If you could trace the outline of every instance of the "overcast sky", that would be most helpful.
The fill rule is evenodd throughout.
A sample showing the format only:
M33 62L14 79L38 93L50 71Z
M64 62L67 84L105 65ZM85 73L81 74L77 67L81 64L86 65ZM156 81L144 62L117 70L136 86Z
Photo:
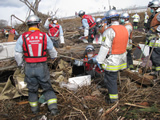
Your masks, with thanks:
M51 12L51 11L55 12L58 8L57 17L71 16L75 15L76 10L78 12L80 11L78 10L83 10L87 13L91 13L100 11L109 10L109 2L111 6L115 6L117 9L128 8L138 6L147 6L150 0L41 0L40 4L39 5L39 11L43 13ZM10 16L13 14L19 18L25 21L26 18L29 10L26 5L18 0L0 0L0 19L3 19L8 21L9 23L10 21ZM18 20L14 20L14 22L19 22ZM27 0L31 2L35 0Z

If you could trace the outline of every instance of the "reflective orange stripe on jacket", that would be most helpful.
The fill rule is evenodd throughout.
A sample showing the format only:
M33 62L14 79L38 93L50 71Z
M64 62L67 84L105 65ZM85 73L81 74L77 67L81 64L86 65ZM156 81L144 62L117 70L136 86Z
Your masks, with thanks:
M112 50L111 54L121 54L127 51L126 50L126 49L128 41L128 32L126 28L124 27L126 26L120 25L113 25L108 28L112 28L115 32L115 37L112 44Z

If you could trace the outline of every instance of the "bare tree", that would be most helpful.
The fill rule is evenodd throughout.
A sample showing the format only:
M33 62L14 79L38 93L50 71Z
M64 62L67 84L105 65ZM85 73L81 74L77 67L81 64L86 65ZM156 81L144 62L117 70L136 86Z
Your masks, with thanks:
M45 21L48 17L50 17L50 15L48 14L44 14L38 11L39 6L39 2L40 4L41 0L36 0L32 3L29 2L29 0L19 0L22 2L36 15L40 18L41 18L42 22L43 25ZM55 16L58 11L58 10L58 9L54 11L56 12L52 12L49 14L53 14L51 16ZM43 30L44 30L43 27L44 26L41 26Z
M27 0L19 0L22 2L29 8L31 8L29 9L33 11L32 12L36 15L38 15L38 10L39 2L40 4L41 0L35 0L34 4L33 5Z
M0 20L0 27L1 29L7 26L8 22L5 20Z

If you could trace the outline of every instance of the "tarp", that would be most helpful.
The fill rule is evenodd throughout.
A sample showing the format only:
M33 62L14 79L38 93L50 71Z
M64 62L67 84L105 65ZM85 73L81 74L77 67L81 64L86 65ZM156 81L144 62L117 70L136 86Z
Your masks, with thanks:
M144 44L139 44L133 52L133 58L136 59L140 59L140 57L143 58L147 57L149 54L149 46L148 46ZM142 56L141 57L141 55L142 55Z
M22 96L28 96L28 92L27 83L25 83L24 78L25 78L25 74L23 73L23 69L21 69L17 68L13 75L13 81L10 76L7 81L8 82L0 83L0 100L11 99L12 99ZM65 73L69 75L69 77L72 73L72 68L69 63L66 62L62 60L60 60L58 65L60 70L66 70ZM55 82L59 81L59 77L63 75L61 75L59 74L57 79L54 79ZM43 91L42 90L42 89L41 89L38 90L40 96ZM52 87L56 90L56 86L53 84L52 83ZM15 84L15 85L13 84L14 82ZM63 73L63 72L59 72L62 73Z
M13 84L11 80L11 77L8 78L7 82L3 83L0 83L0 100L11 99L13 99L19 97L23 95L24 96L28 96L28 91L26 87L26 82L25 84L24 79L25 75L22 73L21 72L21 71L18 67L13 76L14 83L15 81L15 87Z

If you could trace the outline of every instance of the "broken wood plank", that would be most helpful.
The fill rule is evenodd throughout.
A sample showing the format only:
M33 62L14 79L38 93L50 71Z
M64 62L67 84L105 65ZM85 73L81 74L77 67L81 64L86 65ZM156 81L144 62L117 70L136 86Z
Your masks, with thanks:
M105 111L106 112L102 114L102 117L106 116L108 114L114 110L118 105L119 101L117 101L115 105L114 105L110 108Z
M149 108L150 107L140 105L128 103L125 103L125 105L127 105L135 107L145 108Z
M153 84L153 77L152 76L150 77L149 78L147 74L147 76L143 75L145 76L138 74L140 73L134 72L129 71L131 70L124 70L125 74L126 72L126 76L127 76L133 80L137 82L145 85L149 85Z
M22 101L17 103L19 105L29 104L28 103L30 102L26 101Z
M14 40L14 34L12 33L10 33L8 38L7 42L13 42Z
M0 68L0 71L2 71L15 68L18 66L6 66L8 67L4 67Z

